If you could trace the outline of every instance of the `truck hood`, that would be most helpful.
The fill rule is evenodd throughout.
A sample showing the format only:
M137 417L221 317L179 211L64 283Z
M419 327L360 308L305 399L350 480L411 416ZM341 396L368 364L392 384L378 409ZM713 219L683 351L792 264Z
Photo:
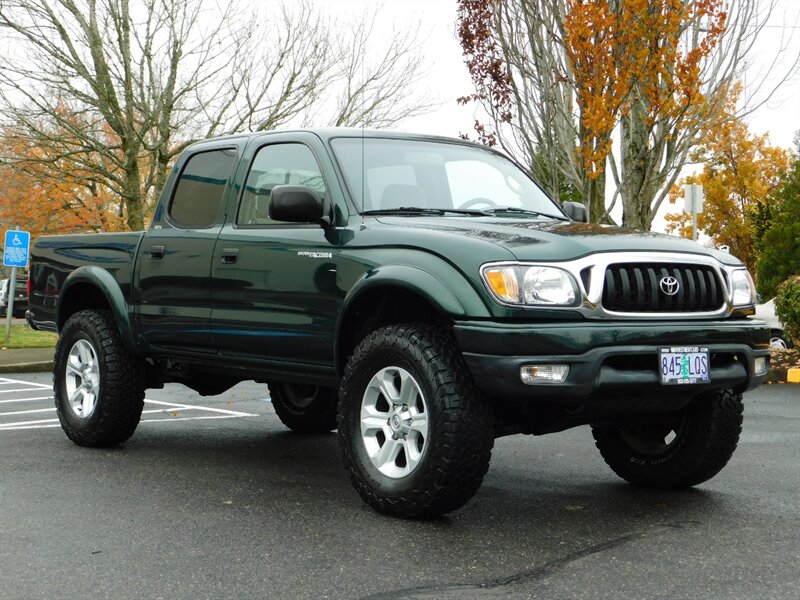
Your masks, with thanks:
M681 238L653 232L611 226L560 221L521 219L469 217L407 217L382 216L377 220L387 226L405 228L404 235L411 239L417 236L424 238L424 245L432 250L447 253L446 248L455 242L454 238L469 239L474 242L479 240L507 249L517 260L539 260L554 261L573 260L593 253L604 252L671 252L710 255L730 264L741 264L738 260L729 255L709 250L695 242Z

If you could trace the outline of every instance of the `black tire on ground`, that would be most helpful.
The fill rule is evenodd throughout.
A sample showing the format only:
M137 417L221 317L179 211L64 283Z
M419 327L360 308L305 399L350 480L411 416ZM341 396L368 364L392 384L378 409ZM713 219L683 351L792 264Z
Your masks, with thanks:
M336 412L337 408L337 389L309 385L274 382L269 384L271 400L276 413L282 423L292 430L299 433L327 433L337 428Z
M741 430L743 409L742 396L730 390L721 391L697 397L689 405L678 411L651 416L644 416L619 427L600 426L592 428L595 443L605 461L617 475L633 484L649 488L672 489L687 488L704 482L716 475L728 462L736 448Z
M458 509L476 493L488 468L494 439L493 416L490 407L472 381L450 332L426 325L404 324L389 326L372 332L361 342L348 362L340 390L339 413L339 437L346 469L354 486L365 502L381 513L407 518L436 516Z
M142 413L145 388L145 373L143 360L130 355L125 349L110 312L103 310L85 310L76 313L69 318L60 332L54 359L54 388L56 409L62 427L69 438L78 445L93 447L115 446L129 439L136 429ZM81 400L89 398L85 404Z

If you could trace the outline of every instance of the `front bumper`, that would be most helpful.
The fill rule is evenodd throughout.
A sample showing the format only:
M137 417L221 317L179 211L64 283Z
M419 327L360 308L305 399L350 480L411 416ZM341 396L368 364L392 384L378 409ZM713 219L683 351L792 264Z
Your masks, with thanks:
M455 323L454 331L465 360L478 387L494 402L517 401L532 403L582 404L588 401L597 401L605 411L628 411L633 401L640 409L655 409L681 403L698 394L728 387L740 393L761 384L767 374L755 376L753 363L757 357L769 357L769 330L762 322L746 320L696 322L567 322L526 324L467 321ZM671 346L700 346L709 348L711 362L710 383L663 386L659 380L658 349ZM520 378L520 367L531 364L567 364L571 368L563 384L525 385Z

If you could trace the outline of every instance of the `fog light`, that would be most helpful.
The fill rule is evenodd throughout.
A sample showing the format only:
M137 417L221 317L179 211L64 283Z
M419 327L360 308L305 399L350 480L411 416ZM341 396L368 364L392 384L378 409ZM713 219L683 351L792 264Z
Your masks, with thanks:
M521 367L520 371L520 375L522 382L528 385L545 384L554 384L563 383L566 379L569 372L569 365L564 365L549 364L547 365L526 365Z
M767 373L768 363L767 357L759 357L754 359L754 372L756 376L760 376Z

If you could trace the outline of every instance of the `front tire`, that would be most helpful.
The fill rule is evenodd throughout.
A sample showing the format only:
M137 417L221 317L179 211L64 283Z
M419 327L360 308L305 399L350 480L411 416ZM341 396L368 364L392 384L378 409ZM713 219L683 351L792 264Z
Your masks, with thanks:
M735 450L741 430L743 409L742 395L729 390L723 390L695 398L689 405L677 411L639 417L617 427L594 426L592 430L596 445L605 461L616 474L630 483L644 487L666 489L687 488L704 482L716 475L727 463Z
M61 330L54 357L54 393L57 412L62 428L70 439L80 446L99 447L115 446L129 439L138 425L143 408L145 385L144 366L141 360L127 354L110 312L102 310L84 310L72 315Z
M335 389L309 385L275 382L269 384L271 400L276 413L283 424L293 431L300 433L327 433L337 428L337 395Z
M486 402L473 383L449 332L425 325L393 325L372 332L361 342L348 362L340 390L339 413L339 437L346 469L354 486L365 502L381 513L408 518L440 515L460 508L476 493L488 468L494 437L492 414Z

